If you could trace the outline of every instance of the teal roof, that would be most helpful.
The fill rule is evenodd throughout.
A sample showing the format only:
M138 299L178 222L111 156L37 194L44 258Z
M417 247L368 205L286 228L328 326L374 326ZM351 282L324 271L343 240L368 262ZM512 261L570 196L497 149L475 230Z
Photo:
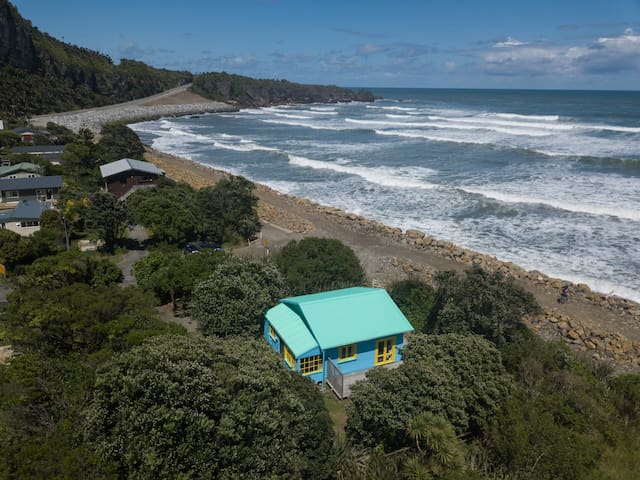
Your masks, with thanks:
M344 345L413 331L414 329L385 290L381 289L361 287L343 289L283 299L280 304L289 307L306 325L320 347L324 350ZM288 339L283 332L279 332L288 345Z
M268 321L288 347L296 358L309 351L318 347L318 344L305 324L297 314L285 305L281 303L276 306L268 310L265 316Z
M24 172L38 173L42 170L40 166L29 162L23 162L10 166L0 167L0 177L2 177L19 172L25 171Z

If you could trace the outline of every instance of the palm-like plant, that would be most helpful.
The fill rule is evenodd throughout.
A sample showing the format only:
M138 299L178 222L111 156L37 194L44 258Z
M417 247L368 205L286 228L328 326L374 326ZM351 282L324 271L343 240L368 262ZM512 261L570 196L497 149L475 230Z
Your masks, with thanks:
M407 459L404 463L403 473L405 477L411 479L438 478L448 472L464 470L464 458L461 444L451 424L442 417L434 415L430 412L424 412L413 418L407 426L407 432L414 443L418 454ZM424 476L426 471L430 476Z

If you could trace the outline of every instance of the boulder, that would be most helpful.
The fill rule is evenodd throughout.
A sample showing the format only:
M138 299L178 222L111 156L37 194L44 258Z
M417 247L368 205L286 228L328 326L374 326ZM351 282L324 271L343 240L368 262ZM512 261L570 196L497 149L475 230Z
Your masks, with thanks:
M418 230L410 229L406 231L407 238L408 237L412 239L421 239L425 237L425 233L422 232Z

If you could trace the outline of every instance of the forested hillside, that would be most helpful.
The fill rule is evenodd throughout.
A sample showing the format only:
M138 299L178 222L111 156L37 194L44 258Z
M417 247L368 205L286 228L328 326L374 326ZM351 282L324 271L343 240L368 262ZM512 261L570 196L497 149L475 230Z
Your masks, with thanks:
M151 95L191 81L192 73L157 69L133 60L122 60L119 65L114 65L110 57L94 51L62 42L40 31L20 15L16 8L6 0L0 0L0 118L17 118L30 115L117 103Z
M375 98L368 92L351 90L334 86L304 85L281 80L256 79L225 73L207 73L195 76L189 72L158 69L137 61L124 59L116 66L108 55L62 42L41 31L21 16L15 7L7 0L0 0L0 118L11 121L35 115L108 105L146 97L192 81L195 92L213 100L228 102L246 107L288 103L332 102L347 101L371 101Z
M248 77L220 72L222 73L207 73L199 75L194 78L192 89L194 92L213 100L236 104L240 106L249 107L267 106L276 104L299 103L328 103L346 101L373 101L374 97L370 92L362 91L355 91L335 86L308 85L295 83L284 80L255 79Z

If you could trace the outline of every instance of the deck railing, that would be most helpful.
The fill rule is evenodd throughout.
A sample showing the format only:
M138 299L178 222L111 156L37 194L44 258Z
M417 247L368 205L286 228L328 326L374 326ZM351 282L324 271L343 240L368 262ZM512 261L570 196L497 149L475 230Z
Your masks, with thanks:
M328 358L327 361L327 375L326 382L335 393L339 399L343 399L344 387L344 376L337 365L336 365L332 359Z

